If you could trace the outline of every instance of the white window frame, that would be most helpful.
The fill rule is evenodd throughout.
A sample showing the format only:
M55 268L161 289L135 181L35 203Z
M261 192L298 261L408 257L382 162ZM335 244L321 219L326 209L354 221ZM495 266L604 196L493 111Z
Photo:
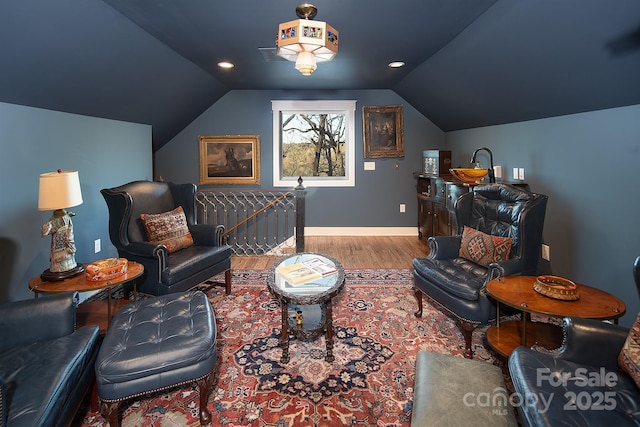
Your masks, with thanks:
M346 117L346 133L347 137L345 153L345 177L323 177L303 176L303 186L308 187L355 187L355 116L356 100L332 100L312 101L290 100L272 100L273 130L273 187L296 187L298 177L283 177L281 167L282 152L281 141L281 122L282 112L300 114L304 113L335 114L343 113Z

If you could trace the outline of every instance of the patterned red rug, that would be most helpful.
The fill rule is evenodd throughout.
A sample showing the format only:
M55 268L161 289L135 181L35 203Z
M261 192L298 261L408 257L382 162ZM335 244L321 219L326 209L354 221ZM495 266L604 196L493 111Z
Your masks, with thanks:
M214 426L377 426L406 426L410 424L416 354L420 349L461 356L463 351L463 339L455 321L426 303L422 319L417 319L413 314L417 307L413 293L411 270L346 270L346 287L333 301L334 337L334 363L326 363L324 337L305 342L292 338L290 348L291 362L280 364L280 305L265 288L267 270L234 270L232 295L225 295L223 288L204 284L200 286L208 295L216 314L218 333L219 362L216 386L208 399ZM191 386L155 394L123 405L122 426L199 426L197 410L198 390ZM77 426L104 426L104 419L85 405L80 411ZM484 348L482 331L478 330L474 335L475 358L495 363L494 354Z

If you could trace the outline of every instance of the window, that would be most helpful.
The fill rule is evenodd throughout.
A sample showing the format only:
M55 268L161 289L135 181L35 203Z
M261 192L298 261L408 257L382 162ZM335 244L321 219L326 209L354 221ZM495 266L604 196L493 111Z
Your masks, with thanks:
M355 187L355 101L328 101L272 101L273 119L273 182L275 187L296 187L298 176L303 178L305 187Z

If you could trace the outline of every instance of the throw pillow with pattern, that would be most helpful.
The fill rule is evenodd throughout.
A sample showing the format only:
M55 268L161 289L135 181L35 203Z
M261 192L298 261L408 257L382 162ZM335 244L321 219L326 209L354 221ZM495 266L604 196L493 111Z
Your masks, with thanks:
M638 387L640 387L640 313L635 322L629 331L627 338L622 348L618 358L618 362L621 370L627 373L635 382Z
M184 248L194 245L193 240L188 228L185 214L181 205L175 209L171 211L158 214L141 214L140 216L143 222L148 240L153 243L166 245L168 253L172 253Z
M464 226L459 256L483 266L488 267L490 263L502 261L508 259L510 254L513 239L506 237L495 236L487 234L466 226Z

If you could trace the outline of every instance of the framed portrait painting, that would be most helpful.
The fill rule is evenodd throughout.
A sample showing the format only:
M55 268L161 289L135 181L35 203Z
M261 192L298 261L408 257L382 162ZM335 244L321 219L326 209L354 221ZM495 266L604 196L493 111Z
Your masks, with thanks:
M364 158L404 157L403 128L403 114L402 105L391 105L387 106L363 106L363 128Z
M230 185L260 184L260 170L259 135L227 135L223 136L199 136L200 159L200 184Z

